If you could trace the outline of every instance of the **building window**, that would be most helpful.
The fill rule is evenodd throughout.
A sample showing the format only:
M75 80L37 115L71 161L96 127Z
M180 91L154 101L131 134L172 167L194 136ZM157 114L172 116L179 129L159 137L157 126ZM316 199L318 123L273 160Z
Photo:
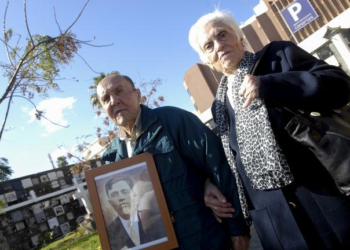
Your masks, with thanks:
M48 176L51 182L52 181L57 180L57 176L56 172L52 172L48 173Z
M39 185L40 183L39 179L37 178L32 178L32 181L33 185Z

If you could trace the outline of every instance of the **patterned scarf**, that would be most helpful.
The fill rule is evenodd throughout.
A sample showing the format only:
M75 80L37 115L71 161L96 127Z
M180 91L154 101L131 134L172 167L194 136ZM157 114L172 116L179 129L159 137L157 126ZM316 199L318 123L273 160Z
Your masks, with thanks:
M275 139L269 119L267 109L263 101L259 99L255 99L248 108L242 108L246 99L238 94L240 87L249 69L253 64L255 60L255 54L246 51L235 74L229 77L224 76L221 81L216 96L216 120L225 153L232 171L236 179L240 201L245 219L249 218L247 204L241 180L238 173L235 159L230 147L229 140L229 118L226 105L226 94L232 94L233 98L233 106L235 114L237 139L238 145L243 166L253 188L260 190L266 190L284 187L294 181L287 162L283 153ZM228 82L232 80L232 93L227 93Z

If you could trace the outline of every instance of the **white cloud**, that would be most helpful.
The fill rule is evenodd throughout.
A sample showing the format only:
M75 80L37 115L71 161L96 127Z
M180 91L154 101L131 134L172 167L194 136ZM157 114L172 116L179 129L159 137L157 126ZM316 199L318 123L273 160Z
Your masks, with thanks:
M22 112L27 113L29 112L29 108L27 107L22 107L21 110L22 108Z
M65 116L64 110L73 110L73 105L76 100L74 97L68 97L66 98L55 98L47 99L42 101L37 105L37 109L44 112L43 115L51 121L55 123L63 126L67 126L68 122ZM45 131L43 135L45 136L58 130L62 129L62 127L53 124L47 120L41 117L40 125L44 127ZM37 120L35 114L35 109L29 110L25 108L22 108L22 111L29 114L30 118L29 123L31 123Z

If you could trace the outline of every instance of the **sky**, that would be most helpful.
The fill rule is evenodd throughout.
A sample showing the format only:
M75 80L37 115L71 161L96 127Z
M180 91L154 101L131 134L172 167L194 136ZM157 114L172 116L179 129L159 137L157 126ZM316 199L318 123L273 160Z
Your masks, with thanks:
M154 0L90 0L81 17L72 29L78 39L86 41L92 40L95 45L114 44L107 47L98 47L82 46L78 53L85 59L75 57L71 64L60 69L60 75L63 80L58 81L61 92L49 92L49 97L45 99L35 97L33 101L39 110L43 110L45 116L54 122L69 127L65 128L56 126L44 120L39 121L35 117L32 104L19 97L13 101L6 127L7 131L0 142L0 157L6 157L14 172L12 179L52 169L47 154L51 154L54 164L57 157L66 154L62 148L72 151L77 143L83 141L82 137L87 136L89 142L96 139L95 130L101 123L101 118L97 117L89 101L91 93L88 89L93 83L93 77L99 76L88 67L97 72L106 72L117 71L132 78L137 85L143 81L147 82L159 78L163 80L163 84L158 88L158 93L165 97L164 106L174 106L191 111L195 110L183 85L183 74L192 66L200 61L198 56L188 43L188 33L191 26L203 15L213 11L216 7L230 12L239 24L253 15L253 8L258 4L259 0ZM27 14L31 34L59 35L59 30L55 22L53 8L55 7L57 19L62 29L67 28L74 21L86 0L27 0ZM10 0L6 20L6 28L12 28L16 40L21 35L20 42L24 42L27 35L24 19L23 0ZM4 78L0 68L0 94L2 95L8 83L8 79ZM7 62L4 45L0 43L0 62ZM2 22L7 1L0 0L0 17ZM0 105L0 122L4 120L7 102ZM90 65L85 65L84 60Z

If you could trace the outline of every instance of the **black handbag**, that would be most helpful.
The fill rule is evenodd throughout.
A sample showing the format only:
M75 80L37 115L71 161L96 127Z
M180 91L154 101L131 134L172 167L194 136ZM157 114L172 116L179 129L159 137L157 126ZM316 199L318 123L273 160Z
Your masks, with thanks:
M350 195L350 106L349 104L340 109L334 110L330 112L326 113L313 112L309 113L306 112L298 114L284 107L284 109L296 115L286 125L285 129L291 137L303 145L310 149L326 169L335 182L339 190L346 195Z
M284 110L293 114L293 118L288 123L285 128L285 129L291 137L303 145L310 149L332 177L341 193L348 195L350 195L350 104L346 104L343 108L330 111L308 113L301 111L296 112L284 107ZM263 50L258 55L256 62L250 70L249 73L253 75L257 72L258 64L269 46L265 46Z

